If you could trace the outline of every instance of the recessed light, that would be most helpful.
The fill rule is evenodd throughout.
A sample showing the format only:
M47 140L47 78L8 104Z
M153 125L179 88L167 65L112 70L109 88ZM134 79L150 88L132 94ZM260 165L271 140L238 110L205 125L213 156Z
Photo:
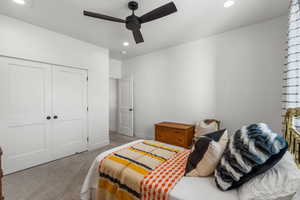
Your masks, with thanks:
M123 42L123 46L129 46L129 42Z
M26 1L24 0L13 0L14 2L21 5L25 5L26 3Z
M224 7L227 8L232 7L235 3L235 1L233 0L228 0L224 3Z
M120 52L123 54L127 54L127 52L125 51Z

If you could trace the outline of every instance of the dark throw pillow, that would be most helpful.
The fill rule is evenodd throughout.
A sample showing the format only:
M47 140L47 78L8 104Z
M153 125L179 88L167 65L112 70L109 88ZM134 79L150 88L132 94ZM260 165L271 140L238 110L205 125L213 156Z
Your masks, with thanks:
M212 175L220 160L228 142L228 135L226 129L218 131L200 137L195 144L192 149L188 159L185 171L185 176L194 177L201 177L208 176Z
M231 136L226 149L215 171L215 180L219 189L225 191L237 188L248 181L252 178L267 171L269 169L273 167L284 155L288 147L288 145L284 138L272 132L266 124L260 123L243 127Z

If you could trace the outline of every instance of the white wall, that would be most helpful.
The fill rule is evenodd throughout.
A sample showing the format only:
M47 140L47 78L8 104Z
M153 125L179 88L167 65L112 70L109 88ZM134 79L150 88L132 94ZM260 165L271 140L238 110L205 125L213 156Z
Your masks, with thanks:
M281 132L281 112L282 74L285 61L285 56L287 24L287 17L282 17L271 21L229 32L216 37L216 42L218 46L216 53L217 79L217 116L223 121L223 125L233 130L250 123L263 122L267 123L273 130L279 133Z
M109 143L108 133L109 115L108 111L109 99L109 53L107 49L102 48L57 33L10 18L0 15L0 55L5 56L20 58L36 61L60 65L84 68L88 69L89 77L88 95L89 103L89 131L90 143L89 148L92 149L100 147Z
M117 131L118 121L118 85L118 80L116 79L110 78L110 82L109 86L110 90L109 93L110 91L109 111L109 130L115 132Z
M122 77L122 62L118 60L112 59L110 59L110 61L109 74L110 78L119 79Z
M122 70L124 76L133 76L134 82L135 126L135 134L140 137L152 138L154 134L154 124L163 120L193 123L202 119L215 117L223 121L223 126L232 131L237 129L246 124L263 121L267 123L276 131L280 132L281 98L282 69L284 62L285 37L287 20L285 16L259 24L246 27L197 41L184 44L124 61Z
M134 100L135 134L140 137L151 138L154 136L154 124L161 121L174 121L191 123L204 118L211 118L216 116L216 97L215 62L214 55L215 49L210 40L203 40L195 43L191 43L160 51L128 60L123 63L123 76L133 76L134 82Z

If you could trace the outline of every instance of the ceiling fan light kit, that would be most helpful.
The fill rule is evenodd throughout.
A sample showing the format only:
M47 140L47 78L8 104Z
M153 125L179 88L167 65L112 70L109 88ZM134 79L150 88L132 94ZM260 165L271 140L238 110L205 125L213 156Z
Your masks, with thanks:
M128 45L129 47L129 42L123 42L123 46L127 47Z
M172 2L166 4L147 13L139 17L135 15L134 11L138 9L138 3L134 1L130 1L128 4L128 8L132 11L132 15L126 17L126 20L121 19L101 14L87 11L82 12L86 16L97 18L104 20L106 20L121 23L125 23L128 30L132 31L136 44L144 42L144 40L142 34L140 30L141 28L141 24L149 22L169 15L178 11L174 3Z
M235 1L233 0L227 0L226 2L225 0L224 6L225 8L229 8L233 6L235 3Z
M14 2L21 5L25 5L26 3L26 1L24 0L13 0L13 2Z

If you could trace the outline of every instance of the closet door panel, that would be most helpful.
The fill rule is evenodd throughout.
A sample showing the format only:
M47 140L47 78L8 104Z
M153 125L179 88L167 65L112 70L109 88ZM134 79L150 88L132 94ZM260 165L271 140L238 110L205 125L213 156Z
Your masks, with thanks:
M53 144L53 154L56 159L60 158L87 150L87 71L85 70L75 69L63 67L55 66L53 68L53 115L56 119L53 120L52 142Z
M4 152L4 172L9 173L13 172L37 165L46 162L50 161L49 142L50 121L45 118L51 114L51 66L44 64L15 59L0 57L0 92L1 96L0 105L0 143Z

